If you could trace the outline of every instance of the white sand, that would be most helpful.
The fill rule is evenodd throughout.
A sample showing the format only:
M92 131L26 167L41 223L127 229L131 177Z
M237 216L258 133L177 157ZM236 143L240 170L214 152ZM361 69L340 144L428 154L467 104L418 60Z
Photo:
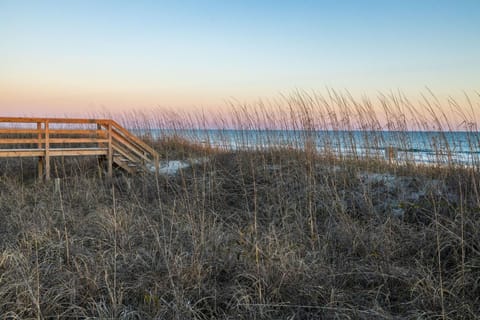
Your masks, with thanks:
M160 162L159 166L159 170L158 173L164 175L174 175L178 173L180 171L187 168L191 167L192 165L204 163L208 161L208 159L206 158L201 158L197 159L191 159L187 161L183 160L172 160ZM155 172L155 167L152 165L149 166L150 171Z

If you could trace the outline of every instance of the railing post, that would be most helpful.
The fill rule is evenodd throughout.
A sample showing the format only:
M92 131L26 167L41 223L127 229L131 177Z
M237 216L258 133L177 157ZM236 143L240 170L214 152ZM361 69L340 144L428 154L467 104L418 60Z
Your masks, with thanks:
M108 167L107 172L108 178L111 178L113 173L113 155L112 136L112 125L111 120L108 124L108 155L107 153L108 161Z
M154 154L154 160L155 174L156 176L159 172L159 158L158 154Z
M43 179L44 163L44 157L40 156L38 158L38 179ZM39 149L42 149L42 134L40 130L42 129L42 124L41 122L37 122L37 127L38 133L37 135L38 143L37 145Z
M97 133L95 134L95 138L98 139L102 137L100 135L99 137L98 131L102 130L102 128L101 124L97 123L96 127L97 129ZM103 146L103 144L99 142L97 145L98 148L102 148Z
M98 175L100 179L101 179L103 175L103 170L105 157L98 157L97 155L97 159ZM98 122L96 126L97 132L95 135L95 138L98 139L102 137L102 136L98 134L98 131L102 130L102 125L99 123ZM103 148L104 146L104 144L99 142L97 145L98 148Z
M46 181L50 180L50 154L49 129L49 122L47 119L44 123L44 128L45 134L44 132L45 138L45 179Z

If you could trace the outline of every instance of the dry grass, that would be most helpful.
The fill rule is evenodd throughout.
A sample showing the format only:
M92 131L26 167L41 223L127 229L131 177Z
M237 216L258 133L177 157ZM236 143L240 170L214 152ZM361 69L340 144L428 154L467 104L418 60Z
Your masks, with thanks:
M67 160L54 164L56 174L62 178L60 191L55 191L53 184L35 181L34 161L2 161L0 183L0 313L4 318L19 319L34 318L209 319L213 318L236 319L393 319L476 319L480 313L480 203L478 167L424 166L412 163L398 164L372 159L354 158L295 146L250 150L225 151L202 147L182 139L150 137L165 159L209 157L209 161L197 164L172 176L125 176L120 171L110 183L99 179L95 160ZM267 123L294 127L301 132L306 128L316 128L321 119L310 103L320 103L320 98L302 94L292 98L290 108L299 114L269 119L270 113L238 108L236 123L246 130L261 129ZM369 111L367 102L327 116L350 128L344 117L350 112L350 120L362 114L369 124L380 123ZM154 128L164 120L158 115L146 125L137 116L138 126Z

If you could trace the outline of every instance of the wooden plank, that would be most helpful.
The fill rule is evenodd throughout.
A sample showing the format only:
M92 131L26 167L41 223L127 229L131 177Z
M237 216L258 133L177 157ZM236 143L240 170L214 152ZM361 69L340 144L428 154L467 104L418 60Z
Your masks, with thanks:
M49 150L50 146L49 141L49 122L47 121L44 122L45 136L45 155L44 159L45 163L45 180L50 180L50 155Z
M106 124L112 120L106 119L102 119L80 118L47 118L25 117L0 117L0 122L15 123L36 123L40 122L45 123L45 122L54 123L78 124L93 124L97 123Z
M135 168L129 167L127 163L124 163L120 161L114 157L115 164L117 165L126 171L130 173L134 173Z
M62 150L66 151L79 150L91 151L104 150L108 150L105 146L104 148L90 147L86 147L76 148L72 147L66 148L60 148L56 147L58 148L50 148L50 150L56 151ZM24 151L39 151L44 153L45 152L45 148L21 148L17 149L0 149L0 152L8 152L13 150Z
M157 152L154 156L154 162L155 174L158 174L159 173L160 161L158 153Z
M124 137L115 132L113 132L113 137L114 137L116 141L121 142L124 147L128 148L128 150L134 153L139 157L144 159L147 161L151 161L151 159L149 158L134 145L130 144Z
M61 156L76 156L103 155L107 155L108 151L108 148L50 148L49 153L50 157ZM28 157L45 156L45 149L0 149L0 157Z
M45 153L43 149L31 149L27 150L23 149L0 149L0 156L1 158L8 157L34 157L38 156L39 157L43 157Z
M5 139L0 139L0 144L31 144L36 143L34 144L46 142L45 141L44 139L40 139L28 138L3 138Z
M102 126L101 124L97 124L97 130L95 131L99 132L99 135L104 138L108 139L108 131L102 130ZM102 143L98 143L97 147L102 147L105 145Z
M41 179L43 178L44 164L44 158L41 156L39 156L38 159L38 178ZM37 145L38 149L42 149L42 141L41 143L42 135L41 130L42 126L41 122L38 122L37 125L37 130L38 132L37 137L38 143Z
M107 134L104 130L72 129L50 129L50 135L74 135L89 136L96 137L107 138ZM9 129L0 128L0 135L7 134L14 135L30 135L38 134L43 132L43 130L33 129L23 129L19 128Z
M50 144L60 144L69 143L73 144L78 143L107 143L108 139L83 138L50 138L49 140ZM20 139L11 138L7 139L0 139L0 144L22 144L41 143L45 143L45 139L34 139L30 138Z
M52 149L54 148L50 149L50 155L53 156L84 156L103 155L107 155L109 151L105 148L101 149L102 148L81 149Z
M66 135L71 134L79 135L94 136L100 136L106 138L107 136L107 132L103 130L83 129L53 129L49 131L51 135L64 134Z
M108 159L107 158L108 164L107 162L108 167L107 170L108 178L112 178L113 170L113 155L112 136L112 123L109 123L108 126L108 151L107 155Z
M113 143L113 147L114 153L117 152L122 156L130 161L135 162L140 161L140 159L139 159L132 154L127 151L122 147L119 145L115 143Z
M56 144L73 143L71 144L78 143L107 143L108 139L85 138L84 138L50 138L50 144Z
M114 125L115 130L117 130L122 133L125 137L125 138L138 145L145 149L148 153L152 154L152 155L156 153L156 151L151 147L140 139L121 126L116 122L112 120L112 124Z
M0 134L37 134L43 132L41 129L34 129L16 128L11 128L7 129L5 128L0 128Z

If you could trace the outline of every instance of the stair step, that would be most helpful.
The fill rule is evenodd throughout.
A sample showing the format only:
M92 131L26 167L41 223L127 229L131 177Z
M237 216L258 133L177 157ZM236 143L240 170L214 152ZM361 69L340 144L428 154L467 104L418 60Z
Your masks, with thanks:
M114 162L121 168L130 173L134 173L146 171L150 171L148 165L149 161L145 161L145 160L131 153L128 154L128 155L118 151L113 153Z
M132 162L132 160L131 160L120 155L115 157L116 158L115 160L123 162Z

